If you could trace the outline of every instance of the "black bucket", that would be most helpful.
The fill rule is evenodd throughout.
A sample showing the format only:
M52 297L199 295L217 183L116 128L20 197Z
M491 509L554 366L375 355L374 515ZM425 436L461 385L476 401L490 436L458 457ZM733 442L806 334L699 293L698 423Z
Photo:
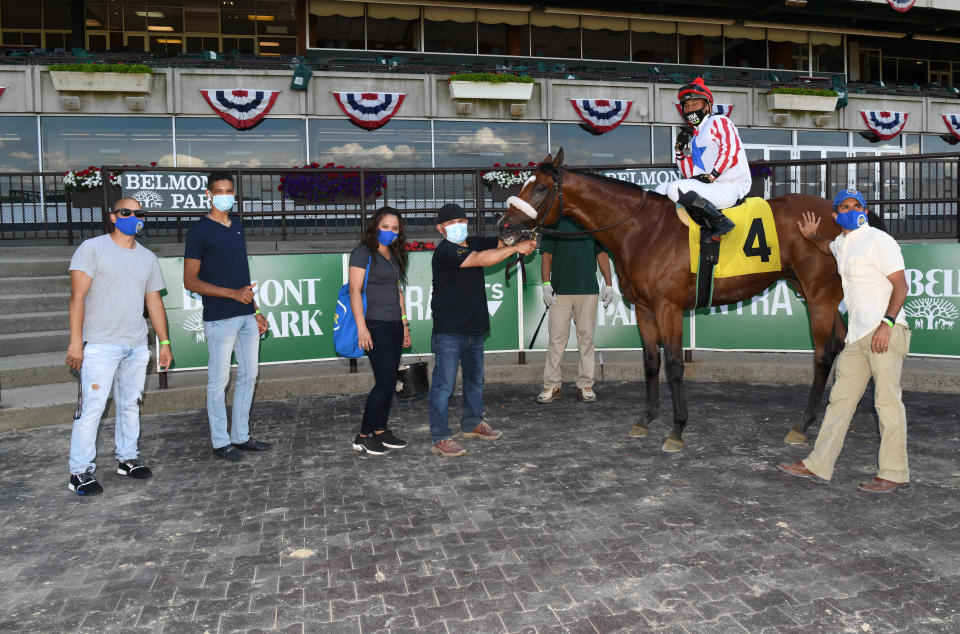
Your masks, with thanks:
M422 396L429 391L428 366L427 362L418 361L407 365L402 365L398 367L396 394L397 398L410 398Z

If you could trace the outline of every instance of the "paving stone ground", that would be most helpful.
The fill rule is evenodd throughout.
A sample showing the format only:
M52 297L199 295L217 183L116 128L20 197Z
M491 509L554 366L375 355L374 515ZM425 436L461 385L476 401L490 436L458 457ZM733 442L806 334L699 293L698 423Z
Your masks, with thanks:
M449 460L430 455L426 400L398 402L393 427L411 446L382 457L360 457L349 449L363 406L363 396L309 398L257 403L252 414L255 437L275 443L275 450L235 464L213 459L203 412L144 417L141 457L156 473L149 482L130 481L114 474L112 425L104 424L99 442L101 496L83 499L66 490L69 425L5 433L0 438L4 494L0 499L0 631L191 632L538 632L960 632L960 465L960 409L955 395L906 393L913 488L884 497L860 493L855 485L874 473L878 438L869 400L857 412L833 481L823 487L775 472L775 463L802 458L808 449L783 445L782 438L806 401L804 387L688 383L691 419L682 455L660 453L669 425L663 417L647 440L624 435L643 404L640 385L610 383L597 386L600 401L587 405L568 397L546 407L533 402L539 386L487 385L487 419L505 434L500 441L465 440L468 456Z

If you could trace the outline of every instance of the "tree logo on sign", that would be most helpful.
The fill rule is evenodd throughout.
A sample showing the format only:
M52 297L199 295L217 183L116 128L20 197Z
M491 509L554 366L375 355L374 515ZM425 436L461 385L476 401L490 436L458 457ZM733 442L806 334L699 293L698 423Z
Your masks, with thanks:
M907 303L904 307L905 315L912 319L913 329L938 330L952 330L960 313L956 305L949 301L941 298L919 298Z
M144 210L155 209L160 209L164 200L162 196L154 191L146 190L141 190L132 195L131 197L138 201Z

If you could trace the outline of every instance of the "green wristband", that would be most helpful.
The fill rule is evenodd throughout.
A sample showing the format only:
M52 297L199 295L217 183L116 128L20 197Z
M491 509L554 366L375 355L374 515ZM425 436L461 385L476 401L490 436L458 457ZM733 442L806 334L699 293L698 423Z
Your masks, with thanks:
M160 341L160 344L161 346L166 345L170 345L170 341L168 339L166 340Z
M894 328L895 322L889 318L888 317L884 317L883 319L882 317L882 322L889 326L890 328Z
M542 284L542 286L547 286L551 285L551 282L547 281Z
M261 314L261 313L260 309L256 309L254 314L257 315Z

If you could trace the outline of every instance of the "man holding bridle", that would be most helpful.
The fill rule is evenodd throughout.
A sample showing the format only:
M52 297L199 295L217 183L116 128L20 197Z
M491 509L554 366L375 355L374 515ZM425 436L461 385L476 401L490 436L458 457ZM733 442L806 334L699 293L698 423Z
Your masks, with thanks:
M720 210L736 205L750 190L752 181L747 158L736 127L726 116L713 113L713 96L700 77L679 90L678 96L685 124L677 134L675 160L683 178L659 185L655 190L687 208L699 211L715 227L709 238L717 240L736 226ZM685 154L688 143L690 147L690 155Z

